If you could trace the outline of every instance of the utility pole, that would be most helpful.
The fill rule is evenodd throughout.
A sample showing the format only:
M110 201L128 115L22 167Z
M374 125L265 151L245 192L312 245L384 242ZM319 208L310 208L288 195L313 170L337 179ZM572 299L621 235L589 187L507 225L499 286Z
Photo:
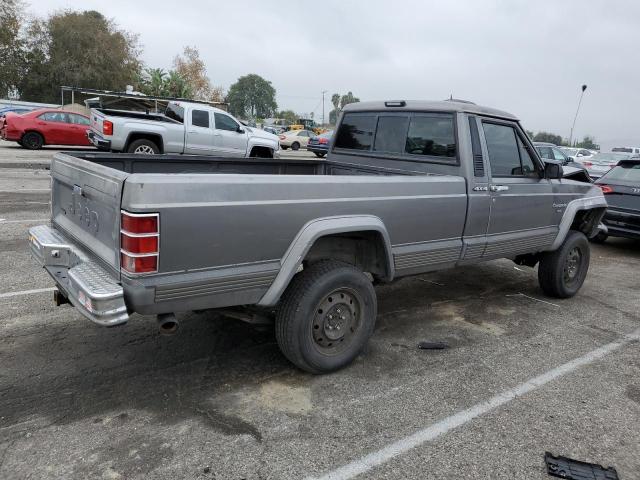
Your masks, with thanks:
M576 121L581 104L584 93L587 88L587 84L583 84L581 88L581 92L578 105L574 119L571 129L569 141L569 146L572 147L573 145L572 140L573 142L573 133Z
M325 94L328 92L326 91L322 91L322 124L325 125Z

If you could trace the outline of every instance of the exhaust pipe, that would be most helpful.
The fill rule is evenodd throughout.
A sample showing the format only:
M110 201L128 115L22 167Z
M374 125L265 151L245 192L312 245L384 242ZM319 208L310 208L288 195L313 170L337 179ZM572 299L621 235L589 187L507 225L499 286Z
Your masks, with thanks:
M157 322L158 328L161 334L166 335L171 335L176 333L179 327L179 323L174 313L168 313L164 314L159 314L157 317Z

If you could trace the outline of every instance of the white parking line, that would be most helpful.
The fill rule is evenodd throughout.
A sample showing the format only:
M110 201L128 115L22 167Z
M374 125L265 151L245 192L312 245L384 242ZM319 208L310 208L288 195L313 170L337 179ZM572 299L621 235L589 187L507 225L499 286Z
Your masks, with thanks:
M7 224L26 223L47 222L49 221L48 217L47 219L29 219L11 220L1 219L0 217L0 224Z
M12 297L32 294L47 292L51 292L55 290L54 286L49 288L37 289L21 291L13 292L0 293L0 299L5 298L10 298Z
M584 355L537 376L513 388L498 394L486 401L459 412L378 450L318 477L307 477L307 480L342 480L351 479L387 462L427 442L432 441L454 429L463 425L519 397L537 389L556 379L574 371L583 366L587 365L628 344L633 341L640 340L640 329L624 336L620 340L607 344Z
M0 193L14 193L27 192L31 192L50 191L50 188L22 188L24 189L6 190L0 190Z
M515 294L508 294L504 296L509 297L514 297L521 296L538 302L550 305L556 307L560 307L560 305L533 297L527 295L522 293L519 293Z

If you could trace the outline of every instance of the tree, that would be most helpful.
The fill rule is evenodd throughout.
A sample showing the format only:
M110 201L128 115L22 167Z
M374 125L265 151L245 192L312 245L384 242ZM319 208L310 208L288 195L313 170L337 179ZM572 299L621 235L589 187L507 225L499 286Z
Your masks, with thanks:
M297 123L298 117L298 116L294 111L290 110L285 110L278 113L277 117L284 120L289 124L293 124Z
M150 96L160 96L184 98L191 98L192 94L190 87L187 81L181 74L174 70L167 72L159 68L147 68L140 77L137 88L140 92Z
M544 142L551 143L555 145L562 145L563 140L561 136L552 133L544 132L539 132L533 137L533 141L540 142Z
M23 22L23 17L21 13L25 5L19 0L3 0L0 4L0 98L14 94L15 90L23 72L23 52L23 39L21 35L21 30Z
M124 91L127 84L132 84L139 75L140 66L138 41L136 36L120 29L112 22L96 11L77 12L68 10L50 16L45 20L35 19L29 26L26 44L24 48L26 60L25 71L21 80L18 84L21 99L55 103L60 99L60 86L65 85Z
M596 144L595 140L596 141L595 137L588 135L584 137L582 141L577 143L576 146L577 148L592 149L596 150L600 147Z
M256 74L250 74L239 78L237 82L230 86L227 98L230 113L240 117L263 118L271 117L277 109L277 105L275 99L275 90L271 83L260 76Z
M359 98L355 97L351 91L350 90L347 94L342 96L340 100L340 110L344 109L345 106L352 103L356 103L361 102Z
M347 105L351 103L355 103L360 102L359 98L355 97L350 90L346 95L342 95L342 96L338 93L334 93L331 98L331 101L334 107L334 108L329 114L329 120L330 124L336 124L337 122L338 115L343 108Z
M173 65L175 70L186 83L189 89L192 93L193 98L197 100L210 101L212 94L212 89L211 82L206 73L206 68L199 55L199 50L195 47L185 46L182 55L175 56Z

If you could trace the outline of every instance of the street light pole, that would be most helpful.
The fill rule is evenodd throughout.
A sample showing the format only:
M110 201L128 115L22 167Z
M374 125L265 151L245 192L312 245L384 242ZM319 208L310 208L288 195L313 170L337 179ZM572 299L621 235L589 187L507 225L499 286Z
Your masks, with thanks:
M328 92L326 91L322 91L322 123L324 126L325 122L325 94Z
M573 146L572 139L573 141L573 133L575 125L579 111L584 93L587 88L587 84L583 84L581 88L581 92L578 105L574 119L571 129L569 141L569 146Z

